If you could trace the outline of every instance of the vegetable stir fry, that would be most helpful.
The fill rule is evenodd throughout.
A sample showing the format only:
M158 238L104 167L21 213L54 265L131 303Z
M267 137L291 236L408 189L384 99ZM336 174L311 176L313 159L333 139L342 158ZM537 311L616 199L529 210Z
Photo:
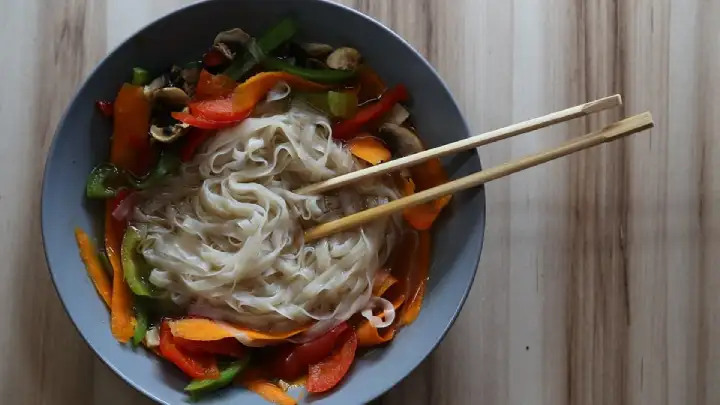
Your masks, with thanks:
M413 231L405 233L382 268L374 273L369 298L388 303L384 308L367 309L333 326L320 335L307 335L313 324L286 331L260 330L208 316L191 315L150 278L152 267L143 255L145 231L133 225L130 216L140 195L174 177L224 130L241 125L250 118L273 115L298 102L330 119L331 139L349 151L361 165L375 165L424 150L424 145L413 129L408 110L401 104L410 101L409 91L402 83L388 88L355 48L298 42L295 38L297 27L292 19L283 19L256 38L238 28L219 33L206 52L195 60L175 65L158 75L139 66L128 73L128 82L121 85L115 100L97 100L97 112L114 123L109 161L94 168L87 178L86 197L106 201L102 252L82 229L74 231L82 259L92 282L110 311L112 335L120 342L145 347L183 371L190 378L185 390L194 400L234 384L257 393L275 404L293 404L298 401L285 391L289 383L303 385L310 394L330 391L350 373L358 351L390 342L399 328L414 321L420 312L430 263L430 228L449 201L448 197L406 210L402 216ZM402 194L411 194L447 182L447 177L438 160L432 160L392 177Z

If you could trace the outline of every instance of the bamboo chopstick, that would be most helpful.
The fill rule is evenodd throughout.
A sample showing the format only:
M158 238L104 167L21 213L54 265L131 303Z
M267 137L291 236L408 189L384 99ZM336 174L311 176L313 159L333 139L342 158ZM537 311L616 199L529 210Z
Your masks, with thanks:
M645 112L614 123L600 130L568 142L554 149L535 154L466 176L430 189L425 190L409 196L326 223L317 226L305 232L304 238L307 243L333 234L350 229L378 218L390 215L410 207L437 199L517 172L594 146L613 141L652 128L654 124L650 112Z
M487 144L570 120L621 105L623 99L617 94L549 114L478 135L384 163L346 174L318 183L303 187L295 191L297 194L315 195L370 177L377 176L418 164L431 159L479 147Z

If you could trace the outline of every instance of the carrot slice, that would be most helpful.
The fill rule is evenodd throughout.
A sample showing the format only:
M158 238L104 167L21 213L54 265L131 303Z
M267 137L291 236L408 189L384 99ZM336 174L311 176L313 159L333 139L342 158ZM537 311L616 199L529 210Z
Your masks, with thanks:
M359 347L367 347L379 345L388 342L394 338L398 325L397 321L388 327L383 329L382 333L366 319L363 319L356 331ZM393 305L396 311L402 306L405 301L405 295L400 295L393 301Z
M284 72L263 72L253 76L240 85L235 88L233 96L233 106L235 111L243 111L252 110L258 102L260 102L275 85L283 81L287 83L291 88L306 91L327 91L333 87L320 84L306 80L298 76Z
M194 97L195 100L206 100L224 98L230 96L238 85L238 83L231 78L222 74L214 75L203 69L200 74Z
M421 309L427 282L430 264L431 246L431 239L429 231L418 231L419 239L418 247L416 252L417 258L415 268L411 274L408 299L400 317L401 325L406 325L412 323L418 316Z
M105 239L106 251L113 270L113 281L111 307L111 330L114 337L120 342L127 343L134 334L136 322L133 310L132 296L128 286L125 281L120 256L122 235L124 231L124 224L113 217L112 213L117 206L128 193L121 193L114 199L106 201L105 226Z
M273 404L282 405L296 405L297 401L278 386L265 379L255 378L257 379L246 379L241 383L249 390L254 392Z
M348 146L351 153L355 156L373 165L376 165L391 160L391 153L379 139L372 136L359 136L348 141Z
M408 181L403 187L406 196L415 192L425 190L446 183L448 179L447 175L440 162L439 159L432 159L410 169L412 176L412 181ZM426 230L430 228L441 212L444 207L449 203L452 197L449 195L427 203L408 208L403 211L403 216L412 227L418 230Z
M204 318L186 318L182 319L168 321L170 328L174 337L197 341L211 341L229 338L235 338L247 346L257 346L274 341L280 341L308 330L311 326L306 326L286 332L272 333L267 333L232 325L228 323Z
M397 278L391 275L389 271L381 270L376 273L374 277L372 295L375 296L381 297L387 290L398 282Z
M111 307L112 288L110 280L107 273L105 272L99 259L96 247L87 234L81 228L75 228L75 235L80 252L81 258L85 265L88 273L98 293L108 307Z

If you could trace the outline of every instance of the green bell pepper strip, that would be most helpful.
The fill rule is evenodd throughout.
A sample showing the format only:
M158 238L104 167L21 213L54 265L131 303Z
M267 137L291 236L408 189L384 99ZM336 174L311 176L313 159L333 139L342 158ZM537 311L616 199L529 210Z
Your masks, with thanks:
M145 337L148 329L148 315L143 305L136 300L135 307L136 324L133 337L132 338L132 344L136 347L140 345Z
M282 60L272 57L266 57L262 62L263 66L272 70L280 70L303 78L310 81L326 84L337 84L347 81L356 75L356 70L317 69L313 69L296 66Z
M143 86L151 82L151 78L149 72L142 68L137 67L133 68L132 85Z
M131 291L136 295L140 296L151 297L156 295L148 280L150 269L148 265L138 250L138 248L142 240L139 230L129 225L124 235L121 248L121 255L124 277Z
M258 51L267 54L271 52L292 38L295 34L297 30L297 25L292 19L286 18L281 21L263 34L252 46L256 46ZM236 58L233 63L222 73L236 81L240 80L243 76L251 70L257 63L256 57L250 52L246 51L244 55L240 58Z
M351 92L347 92L329 91L327 95L329 109L332 115L338 117L346 119L352 118L356 113L358 109L358 99L357 95Z
M251 358L250 354L247 354L241 359L232 363L226 368L220 372L220 377L215 379L195 379L186 386L184 390L190 394L195 400L202 394L217 390L230 384L235 379L237 375L245 369L249 363Z
M120 190L127 188L142 190L146 189L154 185L166 176L175 172L179 167L181 163L179 158L176 154L165 151L162 154L157 164L149 174L142 178L138 178L131 173L109 163L104 163L95 167L88 177L86 185L86 194L88 198L98 198L105 199L115 197Z

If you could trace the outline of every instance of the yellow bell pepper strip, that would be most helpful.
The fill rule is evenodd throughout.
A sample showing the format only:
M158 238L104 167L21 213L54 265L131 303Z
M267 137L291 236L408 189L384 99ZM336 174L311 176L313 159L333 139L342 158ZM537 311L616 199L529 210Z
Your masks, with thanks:
M116 220L111 214L129 193L124 191L114 198L106 201L105 224L105 246L106 252L113 268L113 280L111 307L111 330L114 337L122 343L126 343L134 336L136 321L133 311L133 302L131 293L129 287L125 282L122 265L120 257L121 245L121 240L126 224L122 221Z
M304 91L311 91L320 92L327 91L332 87L306 80L298 76L284 72L263 72L253 76L238 86L233 93L233 109L238 112L243 111L251 111L260 101L264 99L269 91L280 82L284 81L293 89Z
M85 265L88 273L98 293L108 307L111 307L112 288L110 280L107 274L103 269L103 266L99 259L97 250L87 234L81 228L75 228L75 236L80 252L81 258Z
M154 155L148 134L150 124L151 106L144 94L143 87L125 83L121 88L114 103L114 113L112 142L111 147L110 162L116 166L129 171L139 176L144 175L149 170L153 163Z
M297 405L297 401L278 386L265 379L257 377L252 377L248 378L241 378L241 384L250 391L254 392L272 404L281 405Z
M399 85L386 92L378 101L360 108L357 114L353 117L333 125L333 129L332 138L346 141L357 135L370 126L376 123L381 119L393 108L395 104L408 99L409 95L404 85Z
M375 137L367 135L369 136L359 136L348 141L348 146L351 153L355 156L373 165L376 165L391 160L392 154L385 146L382 141Z
M257 53L268 54L291 39L295 34L297 30L297 26L293 19L287 18L282 20L263 34L255 43L249 46L256 46ZM236 58L234 62L223 73L234 80L239 80L257 64L257 57L248 51L240 58Z
M283 60L272 57L266 57L262 62L263 66L269 69L283 71L313 82L331 84L339 84L347 81L356 75L356 70L320 69L312 69L293 65Z

